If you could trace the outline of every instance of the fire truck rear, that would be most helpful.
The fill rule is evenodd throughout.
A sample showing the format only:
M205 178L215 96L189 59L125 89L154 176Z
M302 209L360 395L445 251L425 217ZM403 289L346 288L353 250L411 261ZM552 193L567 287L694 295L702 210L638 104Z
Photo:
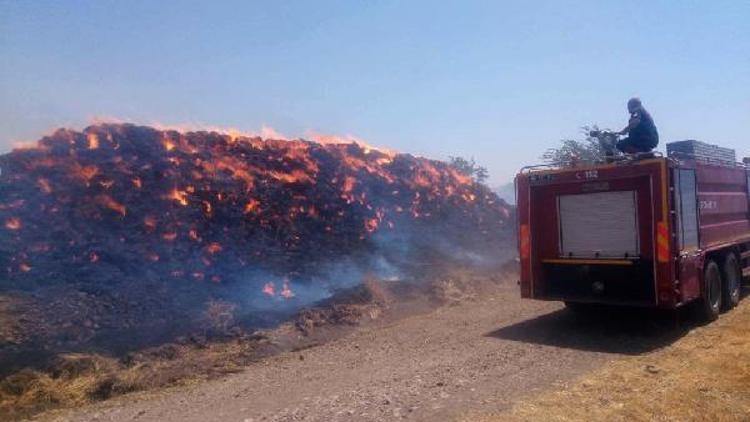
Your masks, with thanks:
M520 291L524 298L565 301L568 306L577 307L592 303L664 308L671 309L694 303L703 318L714 321L722 310L733 308L739 302L742 279L750 275L750 166L729 160L700 155L671 153L668 158L654 154L621 157L606 163L549 165L524 168L516 178L518 213L518 243L521 267Z

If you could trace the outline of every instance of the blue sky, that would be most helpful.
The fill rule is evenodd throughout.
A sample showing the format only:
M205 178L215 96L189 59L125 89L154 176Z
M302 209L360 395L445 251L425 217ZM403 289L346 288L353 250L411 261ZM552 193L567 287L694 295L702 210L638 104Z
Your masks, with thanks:
M750 1L541 1L525 2L343 1L339 2L279 1L258 2L200 1L0 1L0 152L9 150L14 142L34 140L59 125L82 129L96 116L110 116L135 122L174 125L204 124L256 131L264 124L292 137L311 131L358 136L373 144L435 158L451 155L473 156L489 169L493 184L508 182L520 166L537 161L542 152L562 138L578 136L580 126L589 123L620 129L627 121L625 101L638 94L655 119L663 140L700 139L736 148L740 155L750 155Z

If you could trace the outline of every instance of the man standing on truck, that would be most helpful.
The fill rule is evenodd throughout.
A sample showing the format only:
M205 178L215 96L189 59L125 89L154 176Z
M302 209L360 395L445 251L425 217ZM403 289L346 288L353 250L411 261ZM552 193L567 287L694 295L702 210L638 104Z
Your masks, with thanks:
M658 133L652 117L645 109L642 104L640 99L634 97L628 101L627 106L630 116L628 126L618 133L621 135L628 134L628 137L617 142L616 148L625 153L642 153L652 151L658 144Z

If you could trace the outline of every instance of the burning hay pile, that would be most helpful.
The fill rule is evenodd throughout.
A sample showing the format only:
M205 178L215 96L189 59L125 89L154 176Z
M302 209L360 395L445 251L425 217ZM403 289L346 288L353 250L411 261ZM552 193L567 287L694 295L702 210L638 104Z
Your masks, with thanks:
M206 132L182 133L126 124L103 124L86 128L81 132L62 129L40 140L34 148L16 150L0 157L0 290L12 292L74 285L84 295L109 298L113 305L96 305L117 310L121 301L136 307L115 318L118 322L164 310L163 318L169 318L168 308L198 306L219 296L249 311L300 307L328 297L337 288L355 286L366 273L388 278L403 277L432 262L481 261L504 247L510 235L510 207L484 187L445 163L377 150L360 144L323 144L301 140L274 140ZM207 292L192 303L194 291Z
M508 258L511 233L511 208L485 187L446 163L383 151L355 143L319 143L302 140L277 140L203 132L182 133L126 124L103 124L76 131L61 129L30 147L0 156L0 379L0 416L29 414L46 408L83 402L212 372L206 368L237 365L274 350L325 325L357 323L363 317L375 318L391 292L430 291L429 275L463 264L493 266ZM78 375L61 376L59 360L77 351L85 362L106 362L104 367ZM244 328L274 327L283 320L297 322L278 326L277 343ZM218 333L230 343L206 342L211 332ZM177 357L147 354L172 349L182 351ZM382 288L384 280L402 280Z

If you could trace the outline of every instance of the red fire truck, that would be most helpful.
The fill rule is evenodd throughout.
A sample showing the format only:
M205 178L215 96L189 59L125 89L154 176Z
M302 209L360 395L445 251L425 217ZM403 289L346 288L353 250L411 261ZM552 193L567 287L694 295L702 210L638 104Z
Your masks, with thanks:
M658 153L614 157L602 163L545 165L523 168L516 178L518 213L518 242L521 270L520 283L522 298L563 301L571 308L580 308L592 303L624 305L673 309L693 303L707 321L716 319L721 311L733 308L740 299L742 278L750 276L750 167L744 164L676 153L664 158Z

